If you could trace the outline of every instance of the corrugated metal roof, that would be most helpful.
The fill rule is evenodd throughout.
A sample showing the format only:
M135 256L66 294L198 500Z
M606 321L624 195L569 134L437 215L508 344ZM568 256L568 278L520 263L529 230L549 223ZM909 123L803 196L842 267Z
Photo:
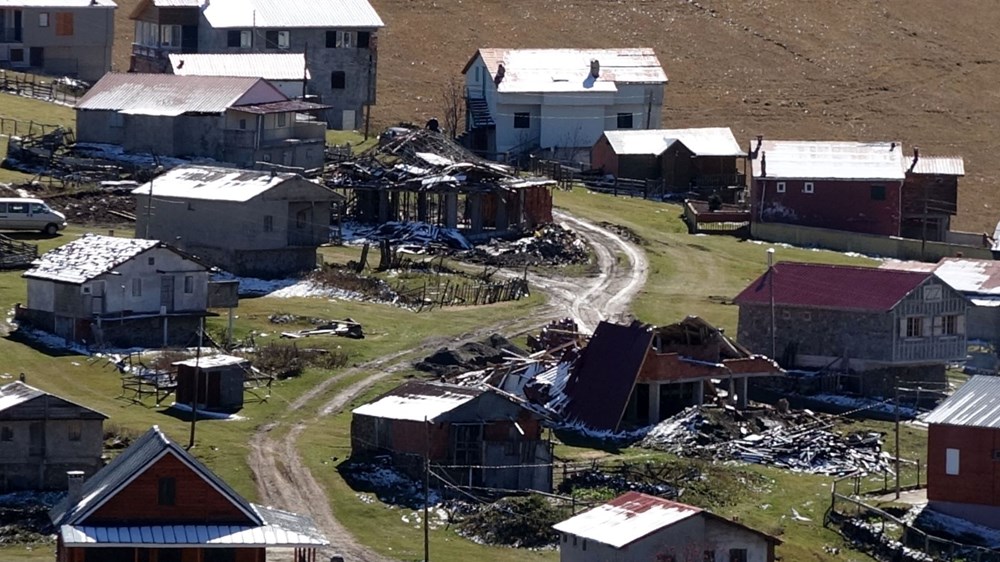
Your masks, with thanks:
M852 266L783 262L773 265L773 286L774 300L776 305L846 310L889 311L909 293L932 276L932 273L904 271ZM765 271L734 299L735 304L770 304L771 283L769 272Z
M946 157L924 156L921 155L917 160L916 164L910 172L916 174L965 176L964 161L962 157ZM908 160L903 163L907 168L911 165L912 160Z
M746 153L741 149L730 128L722 127L711 128L664 129L644 130L625 130L605 131L604 134L617 154L644 154L659 155L671 145L675 140L680 142L697 156L724 156L745 157Z
M383 395L374 401L353 410L353 414L389 419L433 422L438 417L476 399L486 391L464 386L418 381L410 381Z
M702 509L688 505L636 492L628 492L606 503L563 521L553 526L555 530L598 542L619 549L659 530L702 513Z
M203 369L207 369L219 367L241 365L249 362L246 358L231 356L223 354L216 354L194 359L189 359L172 363L172 365L177 366L198 367Z
M884 269L891 269L907 271L924 271L933 272L943 281L956 290L968 296L1000 297L1000 261L959 258L944 258L936 264L931 264L920 262L900 261L890 260L883 263L880 267Z
M185 546L213 546L226 545L250 547L306 547L325 546L330 543L317 531L313 533L304 533L289 529L281 525L268 525L252 526L203 524L199 525L165 525L121 526L84 526L64 525L60 527L60 533L64 544L68 546L105 546L156 545L180 547Z
M79 8L100 7L105 8L118 6L113 0L73 0L0 0L0 7L5 8L16 8L20 7L27 8L43 8L47 7L58 8Z
M211 0L203 10L203 14L213 28L325 28L349 28L368 29L384 27L383 22L376 11L367 0Z
M221 113L235 105L258 83L267 84L260 78L205 76L179 76L164 74L108 73L103 76L75 106L80 110L105 110L120 111L127 114L160 115L179 115L185 113ZM282 101L289 99L272 86L261 89L265 99L253 99L255 103Z
M601 91L612 92L617 90L616 83L666 84L667 78L655 53L652 48L606 49L524 49L482 48L478 52L494 80L501 62L505 71L497 90L502 93L567 92ZM600 71L597 80L590 77L592 59L599 61Z
M132 191L135 195L147 195L152 191L154 197L173 197L187 199L240 202L246 202L288 181L297 180L310 183L316 186L317 196L324 194L330 201L341 200L343 196L317 183L292 173L274 173L270 172L207 166L189 165L175 168Z
M0 411L3 411L14 406L44 395L44 392L19 381L17 381L0 387Z
M260 104L242 105L236 106L233 108L243 112L257 114L284 113L291 112L308 112L329 109L333 106L297 100L282 101Z
M106 236L93 234L86 234L80 238L56 248L44 254L33 263L33 267L24 273L24 277L50 280L78 284L85 282L111 270L145 251L160 245L160 241Z
M48 399L47 406L55 417L66 418L64 414L56 412L56 408L70 407L73 411L72 416L78 419L107 419L106 415L76 403L38 389L20 381L16 381L0 387L0 412L4 412L22 404L44 397ZM14 412L8 412L0 417L6 419L15 419L19 416Z
M897 142L851 142L763 140L756 158L752 160L753 178L784 179L880 180L904 180L901 145ZM765 160L766 170L762 170L761 162ZM756 139L749 145L756 148Z
M221 54L185 54L175 53L168 55L173 74L187 76L210 76L257 77L269 80L292 81L302 81L309 78L304 53L243 53Z
M923 420L929 424L937 424L989 428L1000 428L1000 377L979 375L975 375L959 388L955 393L940 404Z
M200 7L204 0L152 0L153 5L157 7Z

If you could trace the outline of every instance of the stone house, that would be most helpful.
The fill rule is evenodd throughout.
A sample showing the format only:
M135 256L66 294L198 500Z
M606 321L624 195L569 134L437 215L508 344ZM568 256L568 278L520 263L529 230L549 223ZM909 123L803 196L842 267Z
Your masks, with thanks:
M174 53L303 53L310 72L306 92L327 107L322 116L331 128L351 130L360 127L365 121L365 110L376 102L377 66L377 31L385 25L367 0L142 0L130 15L136 27L130 70L137 72L167 72L170 67L168 56Z
M165 562L199 561L262 562L271 558L268 551L275 548L292 550L292 560L316 562L318 550L330 544L309 517L249 502L183 448L154 426L91 478L71 480L68 496L50 510L49 515L57 534L56 559L60 562L119 562L139 560Z
M78 141L119 145L127 152L215 160L250 168L261 162L312 170L323 166L325 146L325 124L310 118L309 114L323 110L326 106L289 98L265 80L259 78L204 76L178 76L166 74L130 74L109 73L94 85L75 107Z
M25 306L16 305L16 319L71 341L125 347L187 346L195 342L195 335L208 309L208 267L199 260L157 240L135 239L88 234L46 253L23 275L27 280L27 301Z
M721 562L775 562L775 545L782 544L780 539L696 507L636 492L628 492L604 504L578 514L553 526L559 535L560 562L603 562L611 560L620 562L676 561Z
M782 366L861 373L854 386L840 390L884 396L891 391L892 377L897 376L905 380L944 381L946 364L965 359L967 346L966 327L967 300L933 273L901 271L864 267L782 262L775 265L748 285L733 301L739 306L738 342L752 351L771 354L773 349Z
M102 465L103 441L103 422L108 416L20 382L13 382L0 387L0 492L31 489L66 489L68 471L79 471L92 476Z
M393 466L416 478L423 476L425 457L440 471L451 476L452 482L462 485L512 490L532 489L547 492L552 488L552 446L544 437L541 418L530 410L494 391L458 385L419 381L410 381L368 403L353 410L351 426L352 456L367 457L387 454L392 458Z
M28 69L47 74L72 76L87 81L95 81L111 69L116 3L112 0L13 0L0 3L0 67L10 67L21 70Z
M317 247L330 241L331 218L345 198L320 184L291 173L277 173L205 166L184 166L169 171L134 190L136 197L136 235L172 240L178 248L199 256L207 262L236 275L267 278L287 276L315 269L317 264Z

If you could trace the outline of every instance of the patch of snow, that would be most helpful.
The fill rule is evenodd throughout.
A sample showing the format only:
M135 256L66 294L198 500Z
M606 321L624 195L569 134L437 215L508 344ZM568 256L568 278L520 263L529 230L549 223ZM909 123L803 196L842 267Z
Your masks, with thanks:
M304 280L291 285L272 291L264 296L268 298L307 298L314 297L347 300L352 300L361 301L368 300L365 296L359 293L334 287L326 287L311 280Z
M199 409L197 414L199 418L206 418L230 421L242 421L247 419L246 417L235 414L230 414L206 411ZM188 405L174 402L168 407L171 409L186 413L192 413L192 408Z

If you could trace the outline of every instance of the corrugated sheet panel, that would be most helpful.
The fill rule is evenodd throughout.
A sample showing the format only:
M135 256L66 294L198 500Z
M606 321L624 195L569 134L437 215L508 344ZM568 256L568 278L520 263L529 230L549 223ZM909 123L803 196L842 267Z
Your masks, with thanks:
M245 53L223 54L184 54L176 53L168 55L174 75L193 76L222 76L264 78L268 80L291 81L301 81L308 78L304 53Z
M0 386L0 412L14 406L44 395L43 392L19 381Z
M272 525L265 525L256 527L229 525L153 525L128 527L63 525L59 531L66 546L88 546L104 545L111 546L134 545L193 546L212 546L225 545L251 547L301 547L324 546L330 544L324 539Z
M147 195L152 191L154 197L170 197L219 201L246 202L288 181L300 179L295 173L274 173L240 169L190 165L176 168L131 191L137 195ZM342 196L314 182L309 182L316 186L317 198L325 198L332 201L342 199Z
M166 74L109 73L100 79L77 104L76 108L86 110L110 110L142 115L179 115L185 113L221 113L234 104L258 82L261 78L202 76L177 76ZM281 94L272 101L279 101L286 98Z
M965 176L964 161L962 157L946 157L920 156L917 161L911 172L915 174ZM909 166L912 162L906 162L905 165Z
M455 409L479 397L485 391L473 388L455 385L416 381L410 381L383 395L372 402L353 410L354 414L363 415L380 418L414 421L434 421L437 417Z
M47 252L34 262L33 267L23 274L27 278L45 279L77 284L82 283L109 271L139 254L160 244L160 241L87 234L80 238Z
M889 311L914 289L934 274L928 273L850 266L781 262L773 266L773 289L775 305L845 310ZM765 272L741 292L733 301L737 304L770 304L771 281L769 272Z
M380 28L385 24L367 0L211 0L204 9L203 14L214 28L318 28L354 28L363 29Z
M902 180L904 176L901 146L899 142L874 142L870 143L854 142L764 140L752 165L754 178L785 179L879 180ZM749 144L756 148L756 139ZM767 163L762 167L764 159Z
M636 492L628 492L603 505L594 508L554 525L555 530L598 542L616 548L621 548L661 529L702 513L700 508Z
M1000 428L1000 377L975 375L930 413L924 421L929 424L937 424L989 428Z
M518 49L485 48L478 50L492 78L496 78L500 63L504 64L504 74L497 91L510 93L517 92L575 92L579 91L612 92L617 90L616 83L666 84L667 78L653 49L647 48L617 49ZM591 60L598 60L600 68L598 79L590 78Z
M985 260L962 258L944 258L936 264L930 264L922 262L887 260L879 268L913 271L933 272L946 283L953 288L967 295L992 296L1000 296L1000 262L991 260Z
M728 127L711 128L665 129L643 130L624 130L606 131L605 134L617 154L646 154L659 155L676 139L684 144L695 156L730 156L737 157L746 156Z

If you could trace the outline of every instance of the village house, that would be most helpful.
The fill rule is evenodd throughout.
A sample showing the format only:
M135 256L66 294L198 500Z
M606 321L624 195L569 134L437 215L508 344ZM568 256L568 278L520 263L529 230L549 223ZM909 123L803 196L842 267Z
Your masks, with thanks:
M735 407L747 407L748 379L779 375L783 372L774 362L762 355L755 355L727 337L717 328L700 318L691 316L675 324L655 327L636 322L629 325L601 322L567 373L561 392L564 398L558 399L559 413L569 422L600 430L617 431L621 428L654 425L689 406L700 405L725 396ZM544 402L554 399L545 377L539 377L538 383L528 383L527 395L544 395Z
M324 161L325 125L307 115L322 110L326 106L298 100L290 100L274 86L260 78L109 73L99 80L75 106L78 141L119 145L127 152L168 156L210 159L249 168L269 163L308 170L321 167Z
M71 477L69 495L48 513L57 533L56 559L60 562L130 562L134 560L228 562L264 562L274 548L293 550L295 562L317 562L317 549L330 544L308 517L248 502L188 452L154 426L95 475L85 481L78 477Z
M724 200L732 202L746 189L746 152L742 150L729 128L712 127L706 128L634 130L606 130L591 148L591 168L621 178L661 180L667 192L684 193L694 192L704 199L713 194L721 195Z
M434 382L410 381L366 404L353 410L351 426L352 456L365 457L387 454L393 458L393 466L416 478L422 477L426 458L436 470L444 471L456 484L508 490L536 490L547 492L552 488L552 446L544 437L540 417L516 402L492 390Z
M66 489L66 471L81 471L86 475L93 475L102 465L103 441L103 421L108 417L101 413L40 390L19 381L0 386L0 493L18 490L37 489Z
M173 362L176 369L176 403L186 405L194 403L199 411L205 411L229 413L240 410L244 404L245 381L250 370L250 362L244 358L220 354Z
M49 74L71 76L87 81L95 81L111 69L116 3L111 0L7 0L0 4L0 66Z
M876 396L889 396L894 380L944 382L946 364L965 359L967 346L966 325L967 304L963 296L932 273L901 271L865 267L783 262L776 264L748 285L733 301L739 308L738 341L752 351L776 355L782 366L859 374L840 378L841 390Z
M27 301L25 306L16 305L16 319L71 341L125 347L187 346L196 343L196 334L204 317L208 315L208 267L199 260L157 240L135 239L88 234L50 251L41 256L23 276L27 279Z
M236 275L266 278L275 278L313 270L317 265L317 247L330 241L331 216L344 198L324 186L291 173L277 173L202 166L183 166L169 171L134 190L136 197L136 235L171 240L179 248L199 256L211 264Z
M905 177L902 192L901 210L902 216L901 237L931 241L948 241L952 217L958 213L958 178L965 175L964 162L961 157L936 157L921 155L919 149L914 147L912 159L904 159Z
M619 129L653 129L659 127L667 78L652 48L615 49L524 49L480 48L470 59L463 70L466 92L466 129L464 143L475 152L500 160L542 150L564 159L589 159L590 149L604 131Z
M705 562L775 562L775 546L781 544L780 539L697 507L636 492L628 492L604 504L578 514L552 526L559 534L560 562L602 562L610 560L621 562L642 562L657 561L680 562L692 561Z
M304 54L310 73L307 82L307 94L326 106L322 116L331 128L351 130L360 127L366 120L365 110L376 102L377 64L377 31L385 25L367 0L142 0L129 16L135 23L135 39L132 50L131 68L132 72L169 72L171 67L169 55L196 53L216 54L291 53Z
M997 444L1000 437L1000 377L977 375L966 382L955 393L940 404L924 420L928 425L927 466L927 490L928 508L994 528L1000 529L1000 490L994 484L1000 480L1000 465L997 461Z
M172 53L167 56L170 64L170 73L182 76L222 76L252 78L263 78L290 99L302 97L307 93L306 87L309 76L305 55L301 53L246 53L190 54Z

